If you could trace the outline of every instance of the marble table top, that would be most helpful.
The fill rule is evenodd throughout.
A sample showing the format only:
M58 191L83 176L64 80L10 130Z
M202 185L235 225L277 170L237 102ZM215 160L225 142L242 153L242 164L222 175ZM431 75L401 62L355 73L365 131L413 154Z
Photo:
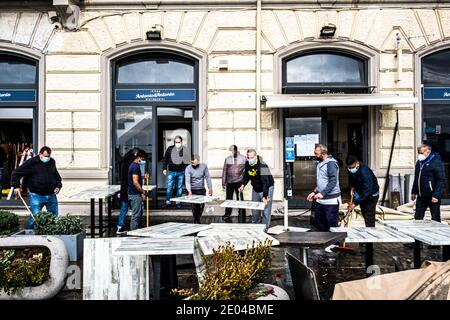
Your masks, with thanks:
M158 187L155 185L149 185L147 188L147 185L143 185L142 188L146 191L152 191Z
M132 237L127 237L122 239L121 243L114 252L114 255L188 255L192 255L194 251L194 237L161 238Z
M100 199L104 199L120 191L120 185L100 185L96 186L90 187L89 188L81 191L69 197L69 199L74 200L79 200Z
M409 221L389 221L381 222L391 228L399 231L417 240L430 245L450 245L450 226L445 224L430 220L413 220Z
M201 231L198 234L199 237L213 236L219 233L228 232L239 232L243 230L257 231L264 232L265 228L265 224L260 224L242 223L236 224L238 223L211 223L209 229Z
M379 227L354 227L348 228L332 227L329 231L336 232L346 232L347 236L345 240L348 243L409 243L414 242L414 239L407 235L401 232L395 230L391 228Z
M219 207L230 208L247 209L264 210L265 206L263 202L246 201L232 200L225 200Z
M131 231L127 232L127 235L131 236L150 237L154 238L159 237L178 237L190 235L205 230L212 228L212 225L192 224L188 223L168 222L152 226Z
M218 196L211 196L197 195L193 195L191 196L184 196L175 198L171 198L170 201L175 202L181 202L199 204L214 202L220 199L219 198Z
M272 241L272 246L278 245L280 244L278 240L265 233L261 231L255 230L247 230L237 230L226 232L226 231L205 237L199 237L198 242L202 252L206 255L210 255L213 253L213 249L216 249L220 246L226 245L227 242L235 246L235 250L244 250L248 248L251 248L253 244L257 245L259 243L263 242L267 239Z
M275 235L275 237L281 244L286 245L296 245L302 247L326 247L339 241L343 241L348 234L345 232L295 232L285 232L278 235Z

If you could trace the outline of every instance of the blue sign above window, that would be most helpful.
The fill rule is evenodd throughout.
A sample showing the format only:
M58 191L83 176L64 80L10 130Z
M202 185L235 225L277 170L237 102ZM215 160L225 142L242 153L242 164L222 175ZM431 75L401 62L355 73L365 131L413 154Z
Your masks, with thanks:
M184 102L196 102L196 89L115 89L115 101L118 102Z
M450 100L450 87L424 87L423 90L423 100Z
M0 103L4 103L11 102L16 103L21 102L25 102L29 103L32 102L36 102L36 90L22 89L0 89Z

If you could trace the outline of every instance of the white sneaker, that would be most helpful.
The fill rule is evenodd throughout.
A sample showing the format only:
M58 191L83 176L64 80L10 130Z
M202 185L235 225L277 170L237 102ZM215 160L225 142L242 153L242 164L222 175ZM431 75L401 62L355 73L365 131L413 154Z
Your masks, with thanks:
M126 233L127 232L124 227L119 227L118 225L116 232L117 235L121 235Z

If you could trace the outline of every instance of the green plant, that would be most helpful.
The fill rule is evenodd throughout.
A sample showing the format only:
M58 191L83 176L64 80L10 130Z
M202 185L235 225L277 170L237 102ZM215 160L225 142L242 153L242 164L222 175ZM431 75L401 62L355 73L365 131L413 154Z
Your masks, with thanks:
M65 216L61 216L57 217L51 213L47 212L40 212L39 214L35 215L36 219L36 224L35 233L38 235L70 235L79 233L84 231L84 226L82 221L79 217L68 214Z
M38 212L40 213L34 215L35 219L35 233L38 235L51 235L56 234L57 229L56 222L56 217L53 213L45 212Z
M257 284L264 279L271 264L271 257L270 253L271 241L267 241L257 245L253 244L251 248L247 249L243 255L235 251L233 246L229 243L214 250L212 255L204 258L206 270L204 278L199 281L199 289L196 293L191 289L174 290L174 292L182 296L189 295L191 300L245 300L255 297L255 289L257 289Z
M50 258L48 253L41 249L29 250L9 250L0 250L0 288L4 290L9 295L25 287L32 286L38 286L45 282L49 278Z
M79 233L83 231L84 231L84 226L82 221L80 217L67 214L66 216L61 216L57 218L56 223L56 230L57 234L62 235L78 234Z
M8 211L0 210L0 235L9 235L14 232L18 230L19 220L17 214L13 213L14 212Z

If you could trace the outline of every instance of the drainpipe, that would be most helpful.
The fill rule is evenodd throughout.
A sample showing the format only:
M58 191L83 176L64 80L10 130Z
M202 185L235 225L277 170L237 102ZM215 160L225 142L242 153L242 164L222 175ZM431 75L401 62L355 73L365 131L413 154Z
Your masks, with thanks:
M261 24L261 0L257 0L256 25L256 122L257 140L257 144L256 148L258 153L262 152L261 151L261 35L262 31Z

